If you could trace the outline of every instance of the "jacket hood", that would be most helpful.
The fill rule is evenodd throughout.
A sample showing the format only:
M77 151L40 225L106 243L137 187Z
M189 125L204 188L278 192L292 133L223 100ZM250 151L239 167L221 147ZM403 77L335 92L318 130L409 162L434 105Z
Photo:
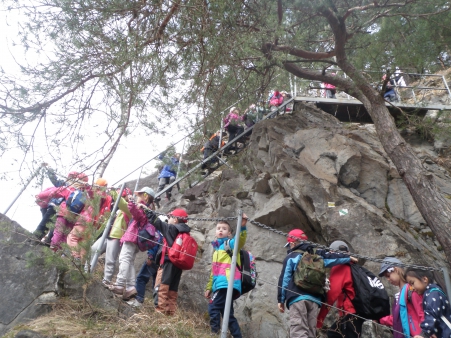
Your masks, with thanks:
M190 228L186 223L179 223L174 225L178 230L181 233L189 233L191 229Z
M288 255L290 253L297 250L308 251L314 248L315 247L310 244L306 243L300 243L300 244L296 246L292 249L288 249L287 252Z
M218 249L225 241L231 239L227 237L223 237L225 238L218 238L211 242L211 243L213 247L213 248Z

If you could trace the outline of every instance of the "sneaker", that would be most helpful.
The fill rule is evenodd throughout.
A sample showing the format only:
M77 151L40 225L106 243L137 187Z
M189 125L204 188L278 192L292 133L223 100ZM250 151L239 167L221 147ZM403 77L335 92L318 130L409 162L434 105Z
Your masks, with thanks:
M124 291L122 297L123 300L129 300L137 294L137 291L135 287L130 288L132 289L126 290Z
M51 247L50 246L51 239L50 241L50 239L47 235L45 236L41 239L40 244L47 246Z
M105 288L109 289L111 285L112 286L113 284L109 281L104 279L102 280L102 284Z
M142 307L143 303L139 302L136 298L126 302L129 305L136 308Z
M113 284L109 286L109 290L113 292L115 294L119 295L123 295L123 294L125 290L126 289L122 286L118 285L115 285Z

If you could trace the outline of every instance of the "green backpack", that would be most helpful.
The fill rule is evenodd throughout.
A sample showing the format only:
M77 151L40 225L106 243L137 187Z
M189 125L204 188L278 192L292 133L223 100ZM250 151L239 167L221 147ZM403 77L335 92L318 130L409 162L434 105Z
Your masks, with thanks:
M323 295L325 292L324 288L326 279L326 270L324 265L324 261L322 256L316 254L316 249L313 249L313 253L306 252L299 250L294 251L299 252L303 255L299 262L294 273L294 282L298 287L307 292L312 294Z

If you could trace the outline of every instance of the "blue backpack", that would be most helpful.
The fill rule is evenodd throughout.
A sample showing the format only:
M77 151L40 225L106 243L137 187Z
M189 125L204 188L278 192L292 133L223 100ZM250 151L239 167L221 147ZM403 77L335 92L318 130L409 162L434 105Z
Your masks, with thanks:
M76 190L71 193L66 201L66 207L72 212L78 214L82 211L85 205L86 201L86 193L80 190Z

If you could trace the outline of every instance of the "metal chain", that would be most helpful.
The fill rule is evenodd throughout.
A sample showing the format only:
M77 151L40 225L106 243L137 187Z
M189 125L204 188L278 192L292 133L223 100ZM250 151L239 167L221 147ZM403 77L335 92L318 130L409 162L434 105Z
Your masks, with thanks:
M323 305L327 307L332 308L360 319L369 320L358 315L339 308L321 301L318 301ZM254 276L257 282L265 283L279 288L283 290L288 290L288 289L266 280L265 280L258 276L258 271L256 276ZM256 221L248 220L253 224L264 227L268 230L275 230L274 232L281 234L285 234L282 232L274 229ZM220 270L226 270L227 268L222 264L212 262L210 264ZM140 236L138 232L138 234L134 234L139 238L143 238L157 245L163 246L163 244L153 240ZM404 334L403 332L397 331L390 327L374 322L374 324L384 327L389 328L394 332ZM17 234L24 236L31 240L40 241L38 240L16 231L11 231ZM247 276L252 277L251 274L243 269L240 273ZM289 291L298 296L304 295L293 290L289 290ZM199 258L199 261L209 264L211 261ZM183 251L184 254L197 259L197 256L191 255ZM312 244L317 244L309 241L304 241L305 243ZM296 236L292 238L297 239ZM70 258L66 256L68 259ZM355 256L354 254L351 255Z
M184 220L203 221L215 222L224 221L232 221L237 219L239 218L235 216L233 217L213 218L205 218L187 217L181 217L177 216L177 218ZM157 212L158 211L154 211L152 212L159 216L169 216L168 214Z
M378 263L384 263L384 259L367 256L355 253L347 252L336 250L331 249L331 248L321 244L306 240L303 240L282 231L273 228L269 226L254 220L248 218L247 220L251 223L257 226L269 231L285 237L290 237L294 239L303 243L312 245L313 247L327 250L335 252L347 254L354 257L359 258ZM213 222L226 221L226 222L235 220L239 217L235 216L233 217L211 218L185 217L176 217L185 220L199 221L206 222ZM437 271L442 272L441 268L428 267L419 265L402 263L397 263L396 266L411 268L428 271ZM151 210L154 214L161 216L169 216L166 214ZM70 213L81 216L80 214L72 212L68 210Z
M384 259L380 259L355 253L347 252L336 250L331 249L331 248L321 244L312 242L307 240L303 240L289 234L273 228L254 220L249 220L249 222L255 225L264 229L286 237L290 237L294 239L303 243L312 245L316 248L319 248L335 252L347 254L354 257L363 259L379 263L384 263ZM396 266L406 267L410 267L416 269L428 271L443 271L439 268L429 267L411 264L401 263L396 263Z

